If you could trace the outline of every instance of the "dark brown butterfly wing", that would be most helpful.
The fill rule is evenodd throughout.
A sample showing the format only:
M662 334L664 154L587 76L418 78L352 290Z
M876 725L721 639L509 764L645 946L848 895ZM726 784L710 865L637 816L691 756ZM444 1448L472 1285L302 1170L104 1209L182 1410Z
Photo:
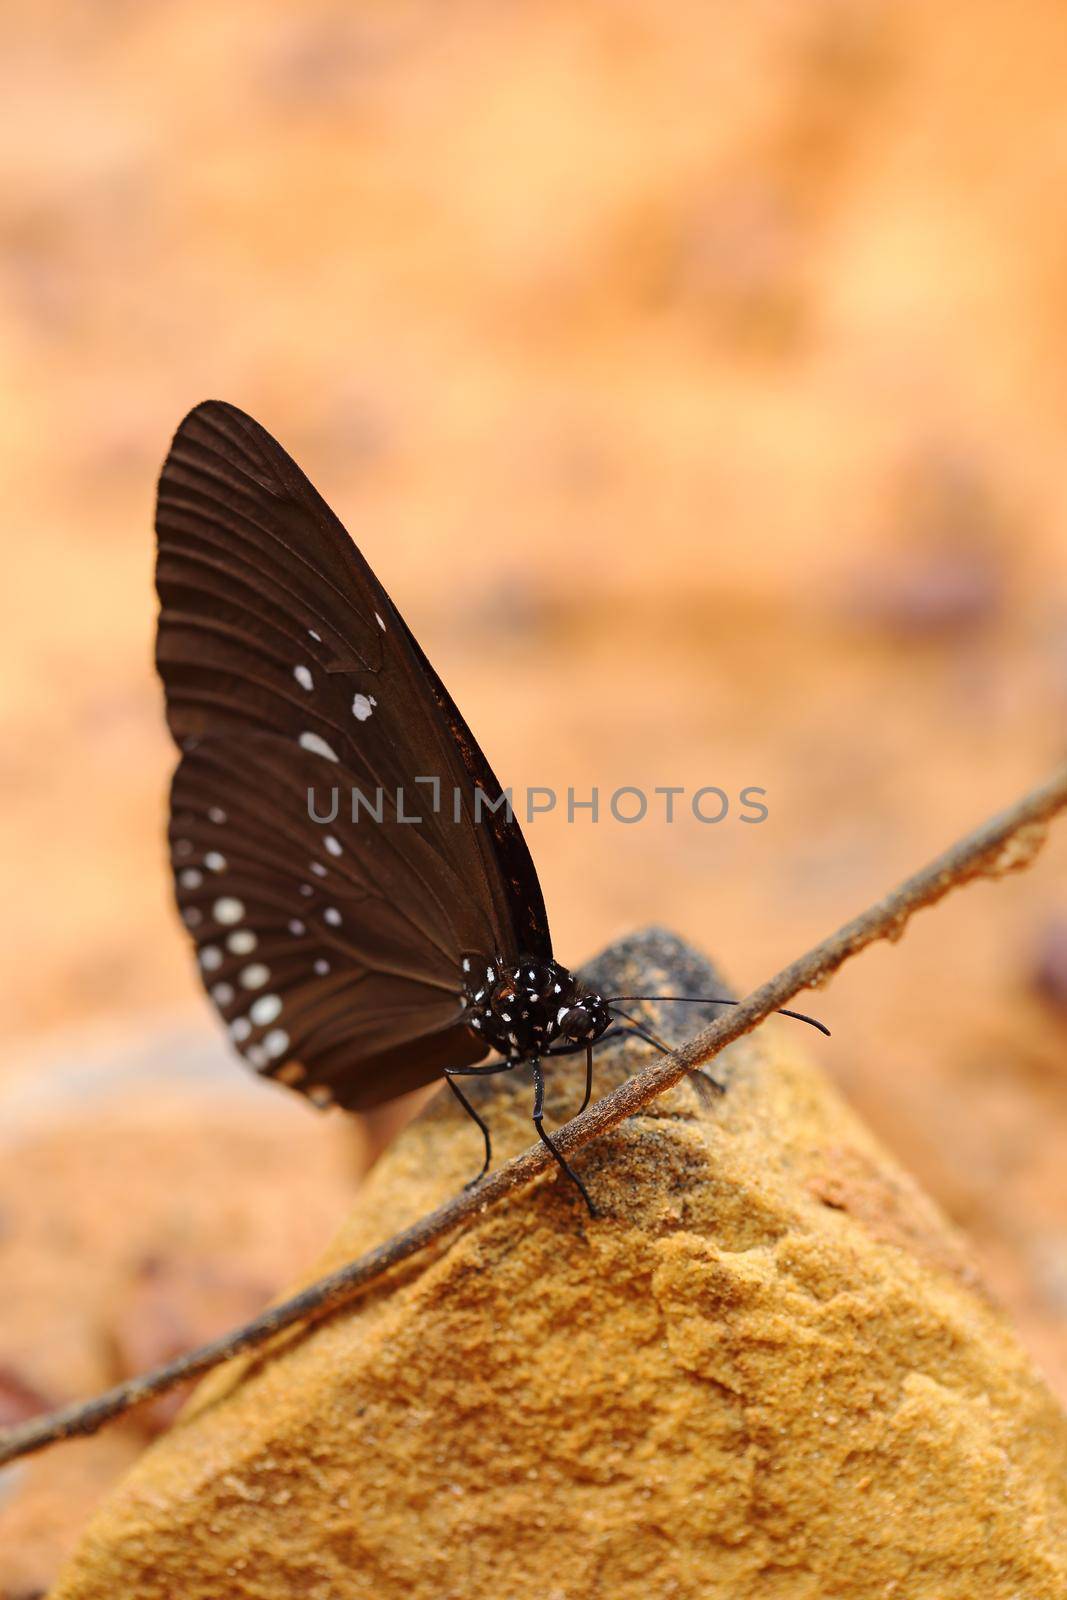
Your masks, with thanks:
M196 943L203 980L249 1063L316 1098L358 1108L379 1103L485 1054L485 1045L461 1024L463 961L479 956L552 955L541 891L518 825L500 809L474 824L469 801L474 782L493 800L500 787L472 735L387 595L332 512L281 447L255 422L230 405L207 401L184 419L162 471L157 505L159 620L157 663L165 685L169 726L182 753L172 788L170 841L179 905ZM462 821L453 821L452 790L464 794ZM309 814L309 789L319 816L337 814L325 827ZM368 802L353 823L352 791ZM438 780L441 808L433 810L434 787L418 778Z

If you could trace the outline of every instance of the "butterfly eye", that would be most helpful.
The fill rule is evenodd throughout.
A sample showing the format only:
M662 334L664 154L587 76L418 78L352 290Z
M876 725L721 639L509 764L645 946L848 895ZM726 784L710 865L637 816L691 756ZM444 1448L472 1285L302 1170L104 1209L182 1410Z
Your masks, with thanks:
M559 1028L564 1036L577 1042L582 1041L593 1036L597 1028L597 1018L581 1006L568 1009L560 1019Z

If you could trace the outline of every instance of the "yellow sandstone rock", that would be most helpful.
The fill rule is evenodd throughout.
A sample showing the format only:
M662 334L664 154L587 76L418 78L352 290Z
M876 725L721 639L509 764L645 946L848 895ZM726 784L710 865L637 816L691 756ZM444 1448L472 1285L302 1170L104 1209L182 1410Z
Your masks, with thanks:
M290 1600L422 1600L652 1600L699 1596L706 1600L1062 1600L1067 1593L1067 1422L982 1288L960 1239L848 1112L804 1055L798 1026L778 1019L715 1062L727 1092L717 1099L686 1083L576 1159L605 1216L592 1224L571 1189L551 1176L390 1278L358 1304L214 1375L98 1514L52 1600ZM479 1135L443 1093L389 1150L314 1276L365 1250L449 1196L478 1164ZM596 966L596 979L629 992L717 992L711 969L667 935L651 933L618 948ZM501 1158L531 1143L529 1080L520 1074L479 1084ZM551 1114L561 1119L580 1102L581 1070L573 1057L553 1064ZM639 1064L645 1046L600 1056L599 1091ZM650 1016L676 1040L696 1022L662 1007Z

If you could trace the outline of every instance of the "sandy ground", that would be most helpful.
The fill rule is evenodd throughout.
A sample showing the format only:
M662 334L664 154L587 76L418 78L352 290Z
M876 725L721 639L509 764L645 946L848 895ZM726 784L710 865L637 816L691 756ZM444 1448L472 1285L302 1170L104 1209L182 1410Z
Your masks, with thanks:
M162 847L163 797L171 760L153 676L150 512L155 474L177 419L208 393L232 399L263 419L312 474L399 602L506 783L610 792L621 784L767 789L765 824L539 819L529 829L561 957L575 963L632 926L663 921L700 943L744 986L761 979L1061 759L1067 715L1067 482L1062 471L1067 239L1067 34L1052 2L757 4L731 14L693 4L366 7L199 4L86 12L63 1L13 14L0 67L0 464L6 531L0 760L4 799L4 1159L0 1182L0 1397L8 1415L91 1388L155 1353L226 1324L298 1271L343 1211L361 1161L360 1135L264 1089L228 1092L226 1068L182 1078L190 1053L218 1051L170 902ZM817 1055L872 1127L975 1240L988 1277L1054 1384L1067 1395L1067 1106L1067 836L1024 877L977 888L916 921L903 944L870 952L812 1004L835 1031ZM0 1582L23 1596L46 1583L92 1501L145 1437L134 1430L36 1463L3 1485Z

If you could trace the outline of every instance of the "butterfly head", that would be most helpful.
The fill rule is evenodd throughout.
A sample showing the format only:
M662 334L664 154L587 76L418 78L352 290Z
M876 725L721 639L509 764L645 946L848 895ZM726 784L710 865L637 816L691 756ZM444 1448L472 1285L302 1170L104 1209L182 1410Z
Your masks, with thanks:
M558 1037L566 1042L578 1044L590 1043L600 1038L610 1025L612 1019L606 1002L600 995L588 992L579 995L568 1009L557 1016Z

